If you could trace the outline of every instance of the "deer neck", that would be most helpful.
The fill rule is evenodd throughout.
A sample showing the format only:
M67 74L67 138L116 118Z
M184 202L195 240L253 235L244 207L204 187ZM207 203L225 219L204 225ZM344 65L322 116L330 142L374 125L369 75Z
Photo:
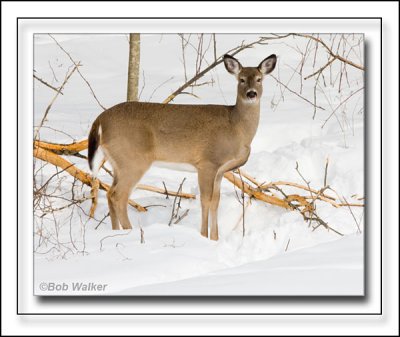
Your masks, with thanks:
M260 115L260 101L252 104L244 102L238 99L235 106L234 105L233 111L234 121L238 130L243 136L246 143L250 144L255 135L258 127Z

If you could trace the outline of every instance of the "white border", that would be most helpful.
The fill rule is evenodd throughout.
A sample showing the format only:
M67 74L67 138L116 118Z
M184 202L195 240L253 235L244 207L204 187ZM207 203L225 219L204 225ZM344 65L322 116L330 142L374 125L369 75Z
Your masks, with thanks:
M32 193L32 178L31 143L33 127L31 121L33 103L32 90L32 78L29 69L33 69L32 47L33 43L33 34L50 32L57 33L100 33L104 32L117 33L129 32L129 29L143 33L153 33L162 31L166 33L189 32L216 32L234 32L255 33L263 29L267 32L339 32L354 32L355 26L368 36L371 59L377 60L368 66L368 79L373 83L379 83L380 73L379 20L363 20L355 21L349 20L295 20L192 20L104 20L100 19L86 20L82 23L78 20L24 20L19 22L19 46L23 53L19 63L20 76L19 80L20 92L19 116L21 141L20 154L21 163L20 180L22 188L19 192L21 199L20 210L20 249L21 257L20 270L21 312L77 312L61 303L38 303L38 299L30 296L33 286L31 255L33 250L31 236L22 233L32 233ZM213 312L225 312L284 313L380 313L380 298L374 294L379 293L380 286L379 277L379 263L370 266L372 272L369 279L369 287L372 291L370 299L371 305L368 309L363 304L347 301L344 309L340 302L302 303L295 299L289 303L273 300L273 304L255 303L247 308L213 304ZM167 303L155 307L142 304L125 306L109 303L108 307L93 306L82 301L78 312L95 312L99 313L118 312L124 313L157 312L207 312L207 303L200 304L195 302L182 305ZM376 177L371 184L371 191L379 191L380 121L380 114L371 115L370 123L376 127L370 132L371 142L371 163L375 164L368 166L372 176ZM380 229L376 226L368 229L368 234L375 239L369 244L370 256L380 256L379 247ZM369 222L380 224L380 210L375 206L368 219ZM380 112L380 97L376 96L369 100L369 109ZM373 204L378 204L379 192L370 199Z
M110 303L99 305L100 302L79 302L78 307L72 303L66 304L48 303L44 306L32 300L31 294L32 290L31 279L31 239L30 235L23 235L23 229L27 227L30 234L31 209L26 208L29 204L31 175L27 169L22 172L20 182L27 182L20 191L20 196L26 196L20 205L21 215L26 215L28 222L24 222L25 218L20 218L20 234L22 233L20 244L22 260L20 264L21 274L27 282L23 282L20 291L20 295L24 303L20 303L20 311L33 312L45 311L50 312L78 310L116 312L136 310L140 312L153 310L157 311L164 310L187 312L198 309L208 311L212 310L233 311L238 310L242 312L260 310L264 311L269 310L273 312L286 310L290 312L296 311L308 311L321 312L335 310L339 312L349 311L360 312L376 312L379 298L377 291L379 284L379 262L376 257L379 256L379 201L379 141L379 80L380 76L379 67L379 34L373 26L373 22L358 23L347 26L348 21L336 20L301 21L300 27L295 20L282 20L280 24L275 20L263 22L262 31L284 32L288 31L305 32L330 32L334 31L347 32L365 32L369 45L369 75L368 79L371 85L368 91L369 104L367 108L370 115L369 143L372 147L369 153L370 187L370 196L369 203L372 211L368 218L368 238L373 242L368 242L370 262L368 266L370 274L368 288L372 295L368 303L354 304L347 301L343 303L326 304L322 302L310 304L304 301L286 301L279 303L274 301L235 305L230 304L220 305L214 301L211 306L206 303L193 305L189 302L173 305L167 302L162 305L149 303L135 308L135 303L125 301L117 305ZM2 83L6 75L8 93L3 91L2 113L2 137L8 140L8 147L3 147L3 154L7 159L7 180L3 180L3 187L7 192L7 201L16 201L15 180L15 149L9 143L15 139L15 115L9 112L15 111L15 99L8 91L16 87L15 70L16 63L15 46L15 16L29 16L42 15L43 6L36 7L32 4L25 3L23 8L7 2L7 13L2 12L2 44L4 39L12 57L2 58L2 69L7 75L2 74ZM28 320L21 320L15 317L15 245L15 210L10 203L3 206L2 220L2 252L7 254L6 264L7 276L2 283L4 298L1 304L7 303L7 310L3 310L3 321L8 324L8 333L27 333L28 322L32 322L32 317ZM262 321L268 321L271 333L299 333L298 324L308 328L308 333L324 333L320 328L325 326L325 331L330 334L336 333L345 327L348 334L363 334L355 322L362 324L364 333L372 334L375 329L382 329L379 317L358 317L354 320L349 317L345 320L346 324L332 324L338 317L321 317L316 324L315 318L302 316L300 324L299 317L285 317L284 331L282 328L282 317L263 317ZM80 25L74 23L68 27L62 26L69 23L63 20L61 25L56 21L51 22L50 27L33 27L31 23L21 28L20 45L24 53L23 61L20 65L21 74L19 81L21 87L20 98L25 98L21 100L20 111L20 121L25 121L28 116L31 121L31 89L32 82L30 69L32 60L30 56L32 43L30 37L32 32L50 32L92 32L96 28L92 24ZM65 327L64 334L79 330L83 334L89 330L91 334L100 333L124 333L123 328L134 322L139 327L147 323L144 318L133 319L129 317L120 320L122 324L109 330L110 326L105 325L110 321L104 317L91 318L92 323L96 320L96 325L85 325L81 319L75 320L76 324L68 324L68 320L59 317L52 320ZM190 20L185 22L185 27L191 26L190 30L185 31L220 32L226 31L233 32L255 32L249 28L260 30L259 21L253 20L246 21L246 25L238 25L224 20L215 27L208 22L203 26L195 28L199 21ZM394 73L398 75L398 63L394 62L398 56L398 30L389 27L384 25L384 38L389 39L392 47L392 53L387 53L390 64L384 62L384 74ZM390 218L390 207L397 210L396 197L386 198L384 223L387 228L391 223L393 228L385 232L385 246L395 247L393 240L398 237L398 222L393 222L396 218L396 214ZM57 11L54 11L54 3L46 4L49 15L58 15L63 7L62 14L74 16L78 14L93 13L93 6L87 3L71 4L57 4ZM296 4L285 4L257 3L250 6L258 6L257 14L269 15L271 9L279 7L284 15L306 15L303 8ZM111 20L96 26L101 32L144 31L150 32L157 24L148 25L146 30L127 20L122 25L114 26ZM29 123L23 123L24 127L21 140L20 156L27 162L20 162L20 167L30 167L29 156L31 147ZM384 253L385 261L391 265L392 274L390 278L384 278L385 284L398 286L398 277L395 272L398 267L398 258L392 254ZM384 134L385 153L399 145L393 138L386 138L396 134L394 129L398 123L388 122L385 118L384 127L392 131ZM248 6L237 8L237 4L230 3L229 6L220 3L211 6L222 8L225 12L228 6L228 15L237 16L248 15ZM379 14L391 19L392 26L398 24L398 12L387 4L379 3ZM97 3L95 11L97 16L109 16L115 14L115 7ZM398 95L396 102L384 104L384 113L398 120ZM167 4L151 4L151 15L168 15ZM396 323L393 319L396 315L396 309L387 311L384 307L385 320L391 322L390 329L384 331L393 333ZM376 8L372 8L369 3L357 8L359 16L368 11L363 15L374 16L378 15ZM385 85L385 98L395 98L396 77L391 86ZM140 15L139 7L126 6L125 10L121 9L122 5L118 3L119 13L136 13ZM162 25L162 31L182 32L183 28L179 26L168 26ZM182 15L190 15L190 11L184 10L189 5L180 3L177 7ZM237 317L230 320L231 327L235 328L242 320ZM385 176L384 183L395 183L398 178ZM386 307L391 299L397 298L395 289L385 303ZM319 13L316 9L321 8L321 4L312 3L314 13ZM333 6L329 12L330 15L340 15ZM392 165L389 173L396 174L396 165ZM195 12L200 15L211 15L200 10ZM185 319L187 325L190 321L199 323L193 318ZM258 328L260 325L253 319L253 327ZM299 323L295 325L287 324L288 320ZM196 330L196 334L208 328L202 324L203 330ZM352 6L346 3L347 14ZM328 9L326 4L322 6L324 13ZM209 326L215 326L217 321L213 320ZM35 321L37 325L44 318L39 318ZM233 7L241 10L231 12ZM36 325L30 328L38 331ZM236 327L234 333L241 333ZM180 328L184 328L185 324L180 323ZM250 330L241 330L248 334ZM327 324L329 324L329 331L326 331ZM191 11L193 14L193 4L191 4ZM171 319L172 324L178 320ZM165 329L157 331L163 333ZM158 332L153 328L153 333ZM140 3L141 8L145 5Z
M350 21L350 28L346 28L349 20L225 20L221 21L209 20L123 20L102 20L92 19L83 24L80 20L23 20L19 24L19 46L24 52L20 59L19 68L21 75L19 80L20 86L20 117L21 151L21 161L20 182L23 187L19 194L25 198L21 205L20 233L31 233L32 195L27 191L32 191L32 163L30 153L33 127L30 122L33 113L32 80L29 69L33 69L32 58L33 34L46 32L61 33L65 32L72 33L102 33L107 32L114 33L129 32L129 29L143 33L154 33L162 31L166 33L189 32L212 32L216 30L223 33L235 32L250 33L258 32L262 30L286 33L291 31L300 32L330 32L335 31L354 32L354 22ZM22 256L20 269L22 285L21 289L21 312L50 312L68 312L64 304L38 305L37 298L29 297L32 287L32 274L31 254L33 250L31 236L22 234L20 238L20 251ZM320 303L316 306L303 304L297 305L298 301L294 300L291 306L282 305L281 301L268 306L254 304L248 308L214 305L214 312L250 312L265 313L288 312L307 313L311 312L330 313L339 313L344 312L336 307L342 303ZM360 20L356 27L366 33L371 50L371 59L377 60L368 69L370 82L379 82L379 45L375 41L379 42L379 20ZM143 312L143 305L135 307L123 308L118 305L110 305L106 308L93 307L83 302L80 306L80 312L117 312L130 313ZM172 305L168 302L166 307L148 308L149 312L207 312L201 304ZM380 117L378 113L371 118L371 123L379 128L373 133L372 143L374 147L370 153L372 158L380 158L380 145L379 133ZM345 312L358 313L362 312L375 313L380 311L380 301L378 297L372 296L373 307L367 310L359 305L349 303L346 307ZM369 281L374 295L380 287L379 277L379 265L375 265ZM371 110L380 111L380 97L369 101ZM370 235L375 238L374 243L379 243L379 227L368 229ZM375 166L370 168L373 176L379 177L379 160L374 160ZM379 209L375 208L376 212L369 221L379 222ZM373 256L380 256L379 248L375 246ZM379 186L374 186L373 190L379 191ZM370 199L376 204L377 200ZM379 193L374 196L379 197Z

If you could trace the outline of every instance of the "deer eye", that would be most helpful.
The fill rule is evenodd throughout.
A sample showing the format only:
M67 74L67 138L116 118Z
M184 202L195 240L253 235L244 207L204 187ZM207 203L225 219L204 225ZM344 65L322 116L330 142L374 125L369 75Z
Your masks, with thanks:
M240 83L245 83L245 79L241 78L240 81Z
M257 78L256 82L257 80L257 82L261 82L261 78Z

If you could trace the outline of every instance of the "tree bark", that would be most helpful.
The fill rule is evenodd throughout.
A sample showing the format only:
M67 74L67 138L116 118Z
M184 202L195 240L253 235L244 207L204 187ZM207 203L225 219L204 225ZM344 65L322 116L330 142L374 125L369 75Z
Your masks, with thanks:
M129 50L129 57L128 76L127 97L127 101L138 101L139 72L140 60L140 33L130 33Z

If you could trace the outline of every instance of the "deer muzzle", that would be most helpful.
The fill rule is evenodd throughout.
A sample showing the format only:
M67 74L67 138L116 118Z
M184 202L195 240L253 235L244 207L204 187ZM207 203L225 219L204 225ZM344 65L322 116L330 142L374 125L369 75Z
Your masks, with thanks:
M249 90L246 95L249 99L255 99L257 96L257 92L253 90Z

